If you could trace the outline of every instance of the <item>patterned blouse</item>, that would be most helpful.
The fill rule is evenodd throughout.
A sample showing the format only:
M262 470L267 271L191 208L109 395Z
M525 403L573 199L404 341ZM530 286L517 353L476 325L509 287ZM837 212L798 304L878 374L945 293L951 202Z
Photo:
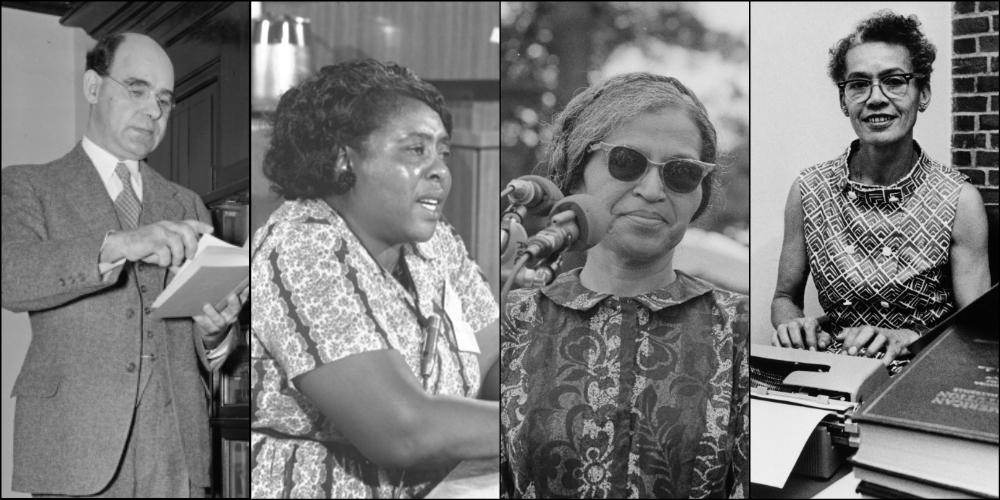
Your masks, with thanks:
M251 430L252 498L359 498L423 496L449 471L385 470L368 461L333 424L294 386L295 377L354 354L376 350L397 349L420 380L421 345L424 337L415 312L401 283L384 271L337 214L323 200L285 202L256 235L251 273L253 294L251 370L252 401ZM498 306L478 266L468 256L461 238L442 221L429 242L403 246L403 258L417 293L417 306L424 317L443 314L446 281L460 300L465 321L477 332L498 319ZM427 389L432 393L473 398L478 394L480 373L476 354L458 351L446 320Z
M546 288L513 291L501 317L501 498L664 498L719 497L744 498L749 492L749 326L748 297L715 289L705 282L677 271L677 280L661 290L629 299L591 291L581 286L579 269L563 274Z
M804 233L810 269L815 281L821 306L830 319L835 332L845 328L866 325L896 329L907 328L921 333L936 324L954 309L949 262L952 229L957 209L957 202L965 177L952 168L931 160L914 141L914 147L919 156L910 173L891 186L870 186L848 180L848 158L857 152L860 142L855 140L845 153L836 159L806 169L800 174L799 183L804 213Z

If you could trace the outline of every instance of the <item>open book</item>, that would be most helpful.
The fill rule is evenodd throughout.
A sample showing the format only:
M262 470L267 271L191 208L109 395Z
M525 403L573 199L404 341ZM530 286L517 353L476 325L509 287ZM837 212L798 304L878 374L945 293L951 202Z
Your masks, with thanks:
M217 310L225 309L227 296L231 293L239 292L249 285L249 239L242 249L205 233L200 239L195 258L182 264L174 278L154 302L151 318L156 319L204 315L203 305L207 303L215 305Z

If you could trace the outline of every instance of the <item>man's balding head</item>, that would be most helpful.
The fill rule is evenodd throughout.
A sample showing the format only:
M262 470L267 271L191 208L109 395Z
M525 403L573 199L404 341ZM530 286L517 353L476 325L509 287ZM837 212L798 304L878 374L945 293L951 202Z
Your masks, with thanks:
M103 36L94 48L87 53L87 69L84 80L85 97L92 106L86 135L93 141L120 159L143 159L157 147L165 132L170 109L161 109L156 98L173 94L174 76L172 64L167 54L158 43L146 35L130 33ZM151 94L144 98L131 95L130 86L147 89Z

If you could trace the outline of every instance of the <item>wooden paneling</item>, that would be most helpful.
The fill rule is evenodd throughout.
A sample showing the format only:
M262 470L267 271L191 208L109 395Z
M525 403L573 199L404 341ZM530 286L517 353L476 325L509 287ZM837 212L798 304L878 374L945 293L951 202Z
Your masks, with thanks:
M163 46L171 58L175 75L175 91L178 101L163 141L147 160L150 166L169 179L202 195L229 191L249 183L249 133L250 121L249 4L245 2L78 2L61 20L63 25L80 27L95 38L111 32L131 31L147 34Z
M499 236L498 232L499 210L499 193L497 186L499 175L499 132L476 133L464 130L456 130L453 135L452 157L449 163L453 181L451 193L443 211L445 216L461 235L472 257L479 264L490 283L495 296L499 297Z
M163 165L170 165L168 178L202 196L211 192L215 187L213 169L216 164L220 147L221 110L219 98L220 84L218 60L198 72L196 78L189 78L176 87L178 102L169 120L168 131L159 147L150 154L147 162L164 175Z
M251 231L254 232L265 224L270 214L284 201L270 192L270 183L264 176L262 170L262 162L270 141L270 134L263 120L255 119L252 124L251 133Z
M478 212L477 229L477 248L476 259L490 283L494 296L499 302L500 296L500 248L499 225L500 216L498 183L500 168L500 156L498 144L494 147L483 150L480 160L480 172L478 189L482 196Z
M303 17L311 19L313 70L329 64L362 58L372 58L385 62L396 62L411 69L424 79L477 80L499 80L499 47L489 42L492 27L499 26L499 2L263 2L263 12Z

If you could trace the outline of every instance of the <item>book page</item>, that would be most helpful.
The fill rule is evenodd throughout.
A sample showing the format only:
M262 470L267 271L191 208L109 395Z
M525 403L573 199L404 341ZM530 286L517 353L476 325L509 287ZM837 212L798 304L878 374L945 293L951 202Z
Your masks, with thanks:
M831 413L830 411L755 399L751 399L751 482L778 488L783 488L787 479L813 431L822 419Z
M203 307L206 303L216 306L224 305L227 296L235 291L242 290L249 282L249 247L242 248L231 245L209 235L203 235L199 241L199 247L195 258L188 261L176 270L176 275L152 306L155 312L150 316L154 319L170 317L191 317L204 314Z

